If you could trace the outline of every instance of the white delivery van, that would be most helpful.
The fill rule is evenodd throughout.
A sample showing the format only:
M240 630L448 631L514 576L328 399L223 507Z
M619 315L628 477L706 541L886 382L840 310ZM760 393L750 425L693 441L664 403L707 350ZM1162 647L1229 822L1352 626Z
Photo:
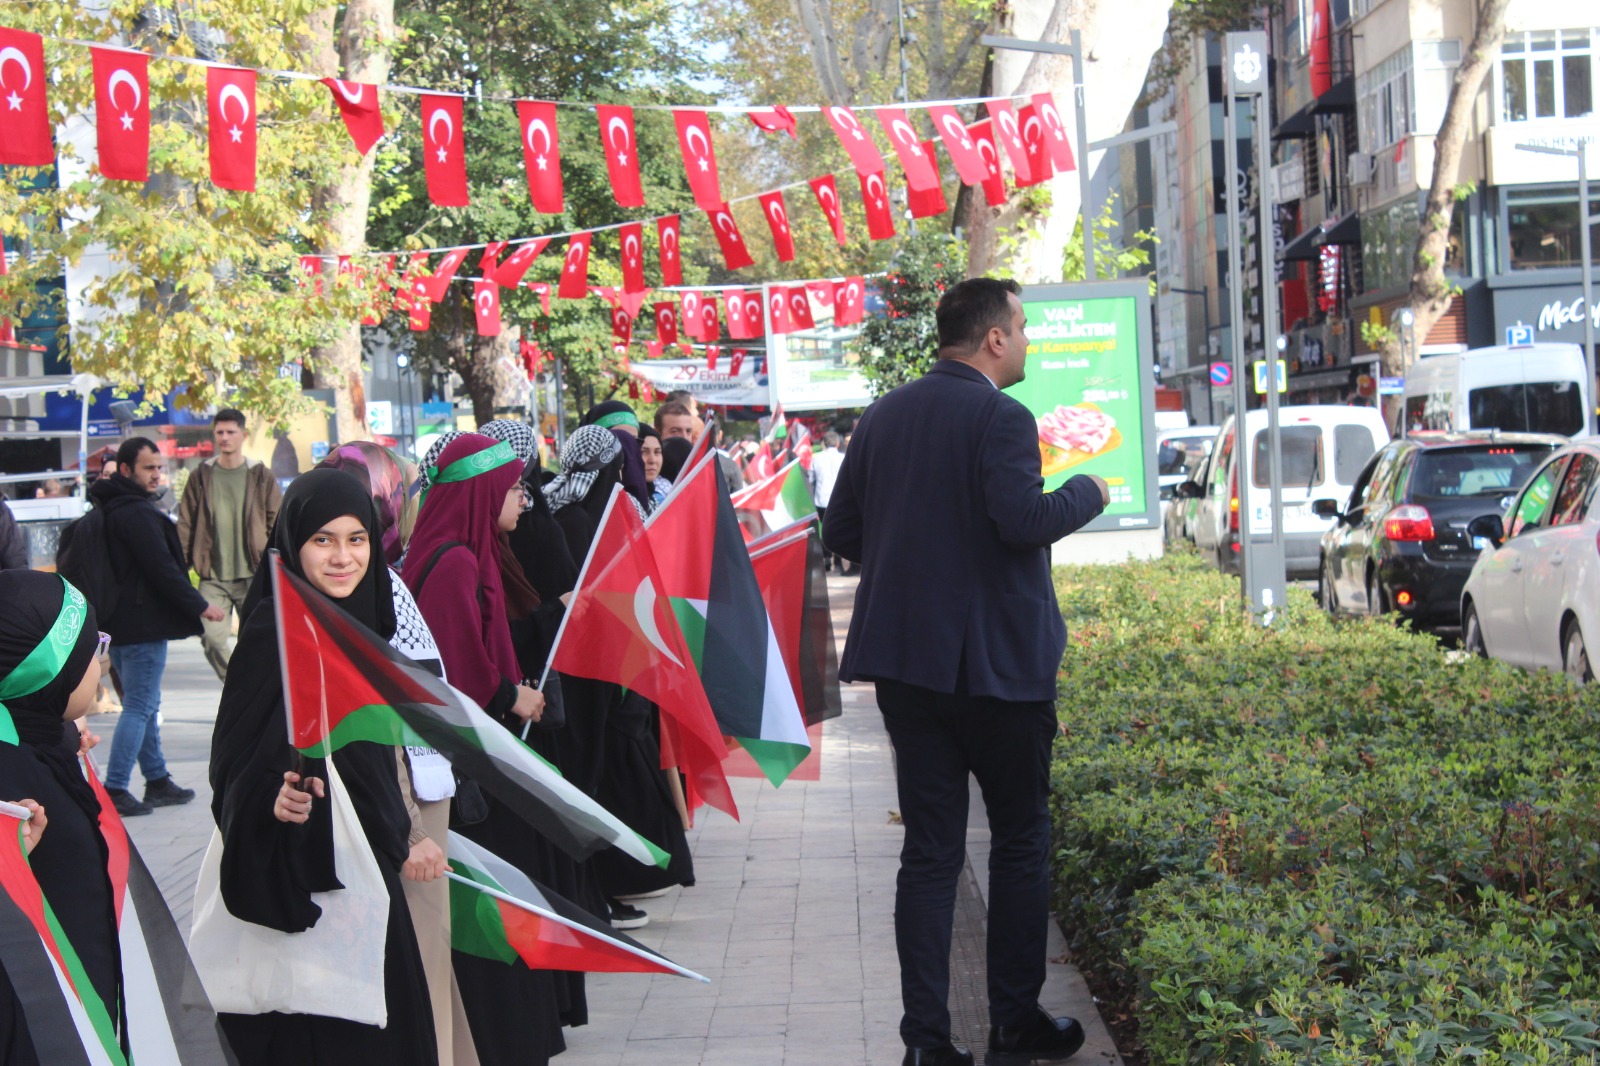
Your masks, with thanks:
M1284 542L1287 577L1306 580L1317 576L1321 536L1334 521L1314 515L1311 500L1323 496L1346 498L1369 458L1391 438L1376 408L1333 405L1298 405L1279 408L1282 457ZM1205 485L1186 482L1175 495L1201 498L1192 530L1197 547L1227 573L1239 572L1241 511L1249 514L1251 535L1259 538L1271 532L1269 441L1266 410L1250 410L1245 416L1245 448L1236 446L1234 416L1229 415L1218 435Z
M1534 432L1576 436L1586 431L1585 414L1591 404L1582 349L1576 344L1544 343L1520 346L1497 346L1421 356L1409 369L1404 388L1403 421L1396 433L1497 429L1509 432Z

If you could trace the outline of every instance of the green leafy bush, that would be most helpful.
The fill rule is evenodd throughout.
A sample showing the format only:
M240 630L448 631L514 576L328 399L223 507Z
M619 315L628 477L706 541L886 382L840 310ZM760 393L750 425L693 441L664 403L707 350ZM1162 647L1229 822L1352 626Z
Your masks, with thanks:
M1166 1063L1588 1062L1600 1043L1600 932L1594 925L1600 870L1600 691L1581 692L1563 678L1445 654L1434 640L1384 623L1333 623L1295 589L1282 624L1268 630L1245 622L1235 582L1206 568L1191 554L1153 562L1057 570L1057 587L1072 637L1058 685L1063 726L1054 771L1056 901L1078 962L1113 1000L1135 1013L1151 1060Z

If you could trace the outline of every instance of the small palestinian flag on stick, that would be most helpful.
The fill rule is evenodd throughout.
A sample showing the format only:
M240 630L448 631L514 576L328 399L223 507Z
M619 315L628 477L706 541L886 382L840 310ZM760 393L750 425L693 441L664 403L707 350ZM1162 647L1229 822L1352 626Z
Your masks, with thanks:
M794 459L771 476L748 487L733 495L732 502L736 511L759 513L769 530L778 530L816 515L816 510L809 484L799 459Z
M352 741L431 747L572 857L581 861L611 845L643 863L666 867L671 857L569 782L555 769L458 691L416 665L284 567L274 551L271 561L282 674L291 745L308 756L322 757Z

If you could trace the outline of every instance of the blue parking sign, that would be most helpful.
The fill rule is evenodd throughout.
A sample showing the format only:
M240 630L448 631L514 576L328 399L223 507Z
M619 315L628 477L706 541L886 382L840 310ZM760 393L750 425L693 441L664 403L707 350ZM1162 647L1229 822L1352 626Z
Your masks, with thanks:
M1520 323L1506 327L1506 346L1527 346L1535 343L1535 327L1531 325L1526 325Z

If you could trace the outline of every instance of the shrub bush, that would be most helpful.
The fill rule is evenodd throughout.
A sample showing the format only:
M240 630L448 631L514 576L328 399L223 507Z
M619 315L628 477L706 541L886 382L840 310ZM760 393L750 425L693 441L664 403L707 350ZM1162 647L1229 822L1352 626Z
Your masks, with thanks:
M1183 553L1151 563L1057 569L1057 589L1072 637L1059 680L1062 738L1053 769L1056 904L1079 963L1118 1007L1134 1012L1150 1059L1164 1063L1588 1062L1600 1043L1600 933L1594 922L1600 861L1600 689L1579 691L1562 678L1444 653L1434 639L1382 623L1331 622L1304 591L1292 590L1283 620L1270 630L1248 623L1238 606L1238 584Z

